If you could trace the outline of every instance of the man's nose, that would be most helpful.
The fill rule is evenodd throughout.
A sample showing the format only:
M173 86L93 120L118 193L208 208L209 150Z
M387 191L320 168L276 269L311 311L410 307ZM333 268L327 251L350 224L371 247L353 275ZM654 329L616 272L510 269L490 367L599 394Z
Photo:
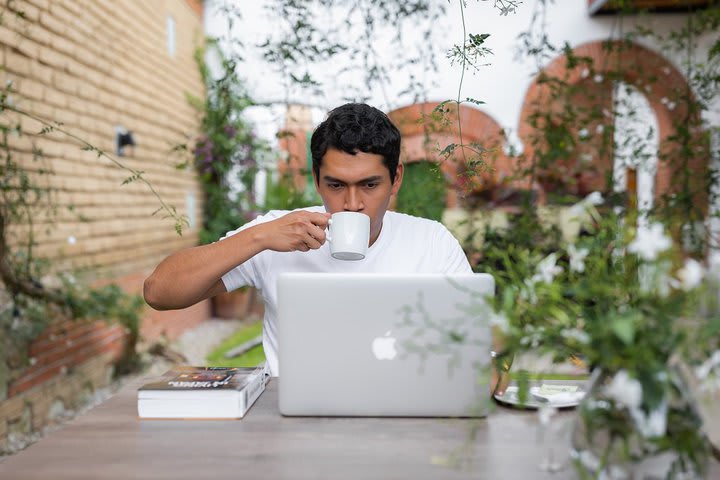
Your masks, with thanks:
M356 187L351 187L347 189L347 193L345 199L344 211L362 211L364 207L361 197Z

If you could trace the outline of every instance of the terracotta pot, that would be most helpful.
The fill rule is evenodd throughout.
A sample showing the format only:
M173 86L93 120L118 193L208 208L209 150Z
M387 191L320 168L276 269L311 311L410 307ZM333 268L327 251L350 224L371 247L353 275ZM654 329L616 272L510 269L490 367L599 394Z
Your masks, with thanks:
M223 293L213 297L212 302L213 316L217 318L226 319L243 319L253 313L257 313L257 307L258 302L256 296L256 290L252 288L243 288L231 292Z

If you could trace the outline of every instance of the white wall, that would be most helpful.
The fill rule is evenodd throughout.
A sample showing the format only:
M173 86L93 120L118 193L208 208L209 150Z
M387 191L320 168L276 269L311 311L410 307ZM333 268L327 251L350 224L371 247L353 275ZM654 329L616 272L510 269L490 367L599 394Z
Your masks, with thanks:
M525 0L515 14L501 17L491 1L469 2L465 14L467 33L487 33L491 35L486 44L495 53L486 60L491 64L483 67L477 72L467 72L459 96L460 68L452 65L441 53L438 59L439 72L418 68L413 72L430 86L425 99L432 101L471 97L485 102L481 109L493 117L508 134L510 144L519 152L523 148L516 136L520 114L526 92L536 72L545 65L536 65L534 59L520 57L518 51L521 45L517 35L528 30L535 16L540 10L541 0ZM328 110L343 103L349 85L362 85L359 79L338 73L342 68L361 60L340 57L332 64L319 65L310 71L324 83L321 95L311 95L306 92L295 91L283 84L284 77L261 59L257 48L244 48L245 61L240 73L247 81L249 90L257 101L267 102L272 105L250 109L249 117L257 126L258 134L275 144L275 134L283 124L285 112L284 102L314 105L313 114L315 123L319 122ZM659 32L677 30L686 22L687 16L680 14L636 15L622 18L617 16L589 16L586 0L547 0L548 5L544 22L550 43L559 46L566 41L575 46L594 41L620 37L637 23ZM247 1L229 0L242 10L243 19L236 22L232 30L227 29L227 19L217 9L225 0L208 0L205 4L206 31L210 35L243 42L248 47L258 44L278 28L277 12L268 11L266 0ZM446 5L446 16L435 25L435 52L446 52L463 41L460 0L436 0ZM370 93L369 103L387 111L413 103L412 98L398 94L405 84L403 74L394 82ZM651 202L653 185L644 172L639 179L639 196L646 207ZM720 123L720 97L704 114L705 121L713 125ZM386 33L375 40L375 48L390 58L393 54ZM683 71L682 61L656 45L644 43L647 47L659 52ZM695 58L705 58L712 39L709 35L700 42ZM424 48L422 37L410 35L406 49ZM345 18L333 18L334 12L320 11L315 14L325 22L341 22ZM654 125L650 109L646 108L647 126ZM720 220L716 220L713 231L720 232ZM720 205L714 205L714 211L720 211Z
M467 33L491 33L487 45L495 52L488 60L492 64L481 68L480 73L466 73L461 98L472 97L486 102L482 109L496 119L501 126L512 132L516 131L519 116L525 93L537 68L532 59L518 58L518 35L529 28L533 15L539 8L539 0L526 0L515 14L501 17L490 1L469 2L465 13ZM574 46L619 35L637 21L664 32L682 25L685 19L684 15L662 14L627 18L620 23L617 16L589 16L585 0L557 0L549 3L546 19L547 31L551 42L558 45L565 40ZM250 90L259 101L288 101L315 105L317 118L321 119L325 111L344 102L342 96L347 90L347 81L353 81L336 73L344 64L323 65L314 71L326 84L322 96L310 95L305 92L290 92L283 86L283 77L260 59L257 49L246 49L246 63L240 74L247 79ZM266 1L234 2L241 6L244 18L228 33L225 19L217 11L218 0L206 2L206 27L209 34L220 36L230 35L248 45L259 43L277 25L276 19L265 10ZM427 84L438 83L428 91L428 100L453 99L457 97L461 70L442 57L438 59L439 72L416 71L427 79ZM444 52L462 41L459 0L452 0L447 6L447 16L437 24L437 51ZM387 95L379 89L371 93L371 103L384 110L390 110L412 103L412 98L397 95L404 83L400 80L394 85L386 85ZM274 135L277 126L282 124L284 107L258 109L253 115L265 136ZM387 50L382 44L387 39L379 38L378 51ZM421 43L423 39L415 38L416 45L407 45L412 49Z

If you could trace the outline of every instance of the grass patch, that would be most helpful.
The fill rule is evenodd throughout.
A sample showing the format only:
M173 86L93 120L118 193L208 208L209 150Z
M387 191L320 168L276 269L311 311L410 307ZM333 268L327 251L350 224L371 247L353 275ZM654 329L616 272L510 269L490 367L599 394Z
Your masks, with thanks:
M264 351L261 344L240 356L232 358L225 358L225 353L239 345L254 338L262 333L262 321L259 321L239 330L225 340L214 350L206 357L208 366L242 367L249 366L255 366L265 361Z

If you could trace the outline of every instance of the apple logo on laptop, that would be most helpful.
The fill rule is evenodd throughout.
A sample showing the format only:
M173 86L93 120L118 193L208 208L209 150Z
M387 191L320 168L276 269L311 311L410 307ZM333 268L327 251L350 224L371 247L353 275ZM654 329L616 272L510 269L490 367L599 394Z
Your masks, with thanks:
M395 349L396 338L391 336L391 331L387 331L384 336L375 338L372 342L372 351L375 357L379 360L391 360L395 358L397 354L396 347Z

